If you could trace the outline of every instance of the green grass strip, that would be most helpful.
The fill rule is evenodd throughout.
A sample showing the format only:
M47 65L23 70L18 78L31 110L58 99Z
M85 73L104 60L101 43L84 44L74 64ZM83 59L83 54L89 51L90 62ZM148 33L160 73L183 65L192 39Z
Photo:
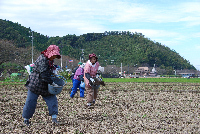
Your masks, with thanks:
M26 83L24 82L16 83L14 82L0 82L0 85L24 85Z
M103 78L104 82L141 82L145 83L146 82L161 82L159 83L166 82L170 82L185 83L200 83L200 78L189 78L191 79L183 78ZM0 85L22 85L26 83L27 82L8 82L0 81ZM71 82L73 80L67 80L67 82Z
M183 78L103 78L104 82L145 82L143 83L148 82L170 82L185 83L200 83L200 78L189 78L191 79Z

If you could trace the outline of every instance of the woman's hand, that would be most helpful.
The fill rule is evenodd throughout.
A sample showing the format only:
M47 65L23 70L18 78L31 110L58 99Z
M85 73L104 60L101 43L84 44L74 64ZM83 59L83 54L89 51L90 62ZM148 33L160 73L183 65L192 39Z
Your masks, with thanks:
M52 86L57 87L59 86L57 84L53 82L52 85Z

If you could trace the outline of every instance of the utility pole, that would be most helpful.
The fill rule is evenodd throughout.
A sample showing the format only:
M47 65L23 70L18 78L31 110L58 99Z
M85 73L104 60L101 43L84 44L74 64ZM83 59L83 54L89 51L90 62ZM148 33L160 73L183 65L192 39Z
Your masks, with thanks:
M121 77L122 75L122 62L121 64Z
M62 67L62 50L61 52L61 69Z
M80 58L80 63L81 61L81 57L83 61L84 63L83 54L84 56L84 51L83 50L85 49L80 49L82 50Z
M129 73L129 63L128 65L128 75Z
M32 64L33 62L33 30L32 32Z
M62 68L62 47L63 47L61 42L61 48L60 46L61 50L61 70Z
M60 40L58 40L58 45L60 49L61 61L61 70L62 68L62 49L63 45L62 47L62 41Z

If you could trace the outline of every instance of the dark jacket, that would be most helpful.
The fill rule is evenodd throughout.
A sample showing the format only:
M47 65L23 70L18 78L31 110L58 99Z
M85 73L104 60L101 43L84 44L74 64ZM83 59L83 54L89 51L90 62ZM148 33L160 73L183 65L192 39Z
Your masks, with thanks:
M33 72L30 74L29 79L28 79L26 84L25 85L27 88L28 89L35 93L39 95L46 96L52 95L48 92L48 84L52 84L53 82L51 78L52 70L53 72L53 67L51 68L49 64L49 61L42 53L35 62L33 68Z

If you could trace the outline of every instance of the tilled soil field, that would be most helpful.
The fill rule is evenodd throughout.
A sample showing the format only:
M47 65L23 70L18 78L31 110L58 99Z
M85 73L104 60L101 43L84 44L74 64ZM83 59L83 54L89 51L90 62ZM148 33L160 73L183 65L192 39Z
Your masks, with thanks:
M200 133L200 84L188 83L106 83L107 85L99 89L98 99L96 102L94 109L87 109L85 106L86 102L86 98L79 98L79 91L72 100L68 93L71 87L72 83L69 82L64 88L61 94L57 95L59 106L58 125L52 125L50 116L48 116L48 108L41 96L38 99L37 107L34 115L31 120L31 126L29 127L24 126L23 122L22 113L27 94L26 88L22 85L13 86L9 85L4 86L0 86L0 107L1 111L0 120L0 133L102 133L100 134L107 133ZM85 97L87 94L85 91Z

